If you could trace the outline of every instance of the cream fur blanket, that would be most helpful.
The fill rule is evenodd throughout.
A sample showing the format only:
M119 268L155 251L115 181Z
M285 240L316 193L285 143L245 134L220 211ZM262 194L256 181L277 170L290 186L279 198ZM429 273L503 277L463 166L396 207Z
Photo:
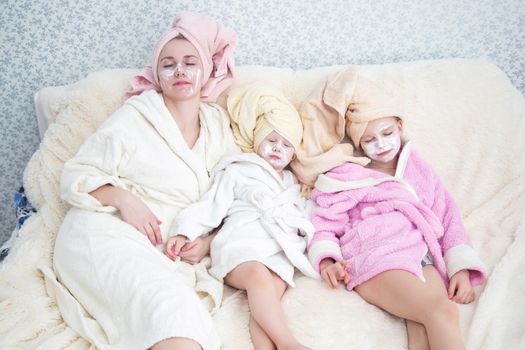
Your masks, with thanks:
M462 331L469 349L525 349L525 343L525 197L525 100L498 68L484 60L452 60L424 61L374 66L357 66L358 70L383 85L405 103L407 132L416 148L436 170L460 206L466 227L474 247L487 266L489 275L487 283L477 289L478 298L474 304L460 306ZM30 200L39 210L23 227L20 238L0 268L0 349L89 349L90 345L63 322L53 298L47 294L38 265L50 266L54 238L67 207L58 197L58 180L64 161L72 156L86 137L117 107L128 80L136 70L110 70L94 73L73 85L42 89L39 97L49 119L50 125L39 148L27 166L24 176L24 184ZM354 292L328 290L320 281L297 277L297 287L286 292L283 302L291 327L299 339L315 349L406 349L405 322L366 303ZM259 79L269 80L283 88L285 94L297 107L312 89L340 67L329 67L297 72L288 69L241 66L235 86ZM248 310L245 295L227 289L222 306L213 316L216 326L223 339L224 349L252 349L248 329Z

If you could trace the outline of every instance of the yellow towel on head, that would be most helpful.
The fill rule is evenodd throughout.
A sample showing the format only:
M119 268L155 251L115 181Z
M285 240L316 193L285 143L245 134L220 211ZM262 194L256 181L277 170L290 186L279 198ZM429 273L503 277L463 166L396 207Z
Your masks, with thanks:
M248 85L238 87L233 89L228 93L227 103L227 107L231 120L233 133L239 147L245 152L256 152L259 145L269 133L275 131L288 140L294 147L297 150L301 142L303 130L301 120L297 111L284 95L281 89L269 83L263 82L256 82Z
M404 113L391 95L385 90L373 81L360 77L355 87L351 101L346 112L346 131L356 148L360 148L360 140L366 129L369 122L380 118L394 116L403 119Z
M350 67L335 74L327 79L326 82L313 91L300 108L300 114L303 125L303 140L299 148L295 148L297 157L291 164L292 168L300 181L307 186L312 186L319 175L345 162L352 162L365 165L369 162L368 158L353 156L354 150L350 143L341 143L345 137L346 111L352 100L358 79L358 75L355 69Z

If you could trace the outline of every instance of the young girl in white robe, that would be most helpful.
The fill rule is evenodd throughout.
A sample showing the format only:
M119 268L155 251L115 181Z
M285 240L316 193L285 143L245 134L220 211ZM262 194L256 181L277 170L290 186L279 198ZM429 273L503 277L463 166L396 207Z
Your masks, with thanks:
M234 134L240 147L249 153L235 154L224 157L214 169L212 186L202 198L179 213L173 223L170 232L172 236L166 243L166 255L175 260L185 245L200 236L205 235L223 223L212 243L210 252L212 260L211 274L238 289L246 290L251 311L250 330L255 348L272 348L274 344L279 348L307 349L296 340L286 323L280 300L288 285L294 286L293 277L295 267L309 277L317 278L318 274L312 267L304 253L307 244L313 233L313 227L306 213L305 200L300 193L300 188L291 172L285 169L294 157L295 149L302 137L302 126L297 111L275 88L257 82L245 88L234 90L229 94L228 105L233 125Z

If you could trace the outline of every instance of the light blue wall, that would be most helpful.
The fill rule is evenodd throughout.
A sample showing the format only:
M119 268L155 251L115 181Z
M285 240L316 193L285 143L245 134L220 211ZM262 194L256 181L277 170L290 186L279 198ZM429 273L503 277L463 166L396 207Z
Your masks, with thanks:
M0 11L0 242L7 238L15 224L11 199L14 192L21 184L23 168L38 145L39 139L32 95L42 87L72 83L92 71L108 68L141 67L148 60L154 41L169 24L174 14L180 10L207 12L237 31L239 39L236 55L238 64L272 65L300 69L326 65L380 63L422 59L455 57L474 58L482 57L490 59L506 72L517 87L525 93L525 3L521 0L480 1L474 0L417 1L385 0L264 1L254 0L232 1L123 1L65 1L1 0Z

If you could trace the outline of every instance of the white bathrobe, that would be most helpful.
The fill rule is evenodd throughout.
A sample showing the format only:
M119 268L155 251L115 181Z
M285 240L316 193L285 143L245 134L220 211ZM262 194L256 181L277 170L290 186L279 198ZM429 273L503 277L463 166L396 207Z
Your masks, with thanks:
M264 160L254 153L245 153L226 156L219 162L214 170L214 177L212 186L199 202L193 204L181 211L174 221L170 232L187 236L191 240L207 233L224 222L217 235L212 241L211 248L212 268L208 271L219 280L241 263L249 261L259 261L276 273L290 285L294 287L293 276L295 266L305 275L315 278L319 276L312 267L304 253L307 244L313 235L313 227L306 212L305 199L301 197L299 185L294 183L292 172L283 171L283 178Z
M88 138L75 157L65 164L61 180L61 197L74 206L68 213L57 236L54 254L54 268L60 284L49 271L44 271L49 292L57 295L58 303L66 322L100 349L147 349L157 342L170 337L184 337L196 340L205 349L219 349L220 342L213 328L209 311L196 294L204 295L209 309L219 305L222 295L222 285L206 273L204 264L193 266L184 263L171 261L161 251L161 246L155 248L145 236L121 219L115 208L103 205L88 193L106 183L129 190L140 198L162 222L160 226L163 238L167 238L169 225L179 211L200 198L209 187L211 170L224 154L237 151L225 112L218 105L201 103L199 116L201 125L199 138L192 149L188 147L175 121L167 109L161 96L152 90L129 99Z

